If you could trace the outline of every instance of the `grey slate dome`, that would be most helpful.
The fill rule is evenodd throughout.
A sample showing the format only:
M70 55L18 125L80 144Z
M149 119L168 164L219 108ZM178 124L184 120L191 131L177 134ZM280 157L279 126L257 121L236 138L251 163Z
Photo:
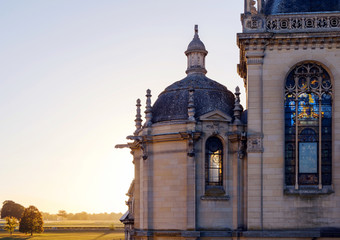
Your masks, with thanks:
M207 77L201 73L197 73L195 74L190 74L185 78L172 84L161 93L153 106L153 117L152 121L153 123L172 120L184 120L188 119L188 110L189 90L194 89L195 119L207 113L215 110L219 110L232 117L235 99L234 94L227 89L226 87Z
M340 0L268 0L265 6L265 10L264 10L266 15L284 14L299 13L304 13L325 12L329 12L340 11Z

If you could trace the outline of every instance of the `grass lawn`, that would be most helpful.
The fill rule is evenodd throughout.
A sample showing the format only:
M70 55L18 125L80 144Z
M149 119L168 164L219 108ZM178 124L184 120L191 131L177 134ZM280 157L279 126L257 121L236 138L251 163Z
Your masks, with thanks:
M56 240L123 240L124 238L124 232L102 231L88 232L84 231L70 232L47 232L40 234L34 234L31 238L31 236L16 232L11 236L6 232L1 231L0 234L0 240Z

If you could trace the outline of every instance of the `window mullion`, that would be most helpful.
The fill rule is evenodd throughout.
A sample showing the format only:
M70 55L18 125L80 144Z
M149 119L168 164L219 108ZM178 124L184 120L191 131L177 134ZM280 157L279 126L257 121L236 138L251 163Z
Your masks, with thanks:
M295 122L296 127L295 136L295 189L297 189L299 188L298 181L298 168L299 162L298 155L299 157L298 150L298 93L296 93L295 100L295 119L296 117Z
M319 100L319 155L318 153L319 157L318 161L319 167L319 189L322 189L322 125L321 127L322 121L322 104L321 106L322 100L322 95L320 95Z

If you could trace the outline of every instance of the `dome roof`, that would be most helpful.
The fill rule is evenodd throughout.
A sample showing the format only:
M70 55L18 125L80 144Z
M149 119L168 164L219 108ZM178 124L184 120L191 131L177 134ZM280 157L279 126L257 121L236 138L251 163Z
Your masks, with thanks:
M195 36L191 42L189 44L187 49L187 53L188 51L192 51L199 50L206 51L205 45L203 43L198 36L199 35L195 35Z
M186 51L186 54L193 51L202 51L207 53L204 43L201 41L198 35L198 25L195 25L195 34L193 40L190 42Z
M195 119L207 113L215 110L219 110L233 117L233 111L235 99L234 95L226 87L207 77L203 74L198 73L196 74L190 74L185 78L172 84L161 93L153 106L152 113L153 111L153 117L152 121L153 123L172 120L184 120L188 119L188 109L189 89L194 89Z
M265 14L269 15L276 14L302 13L323 12L327 12L340 11L340 0L268 0L265 7Z

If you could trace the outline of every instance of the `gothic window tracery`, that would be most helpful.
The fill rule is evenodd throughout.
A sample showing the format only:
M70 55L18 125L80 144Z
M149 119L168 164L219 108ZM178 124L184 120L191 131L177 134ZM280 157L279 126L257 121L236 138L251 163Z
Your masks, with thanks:
M289 74L285 83L285 181L286 185L295 185L296 189L300 185L319 185L319 189L324 185L331 185L332 134L332 86L330 76L323 67L315 63L303 63L294 68Z

